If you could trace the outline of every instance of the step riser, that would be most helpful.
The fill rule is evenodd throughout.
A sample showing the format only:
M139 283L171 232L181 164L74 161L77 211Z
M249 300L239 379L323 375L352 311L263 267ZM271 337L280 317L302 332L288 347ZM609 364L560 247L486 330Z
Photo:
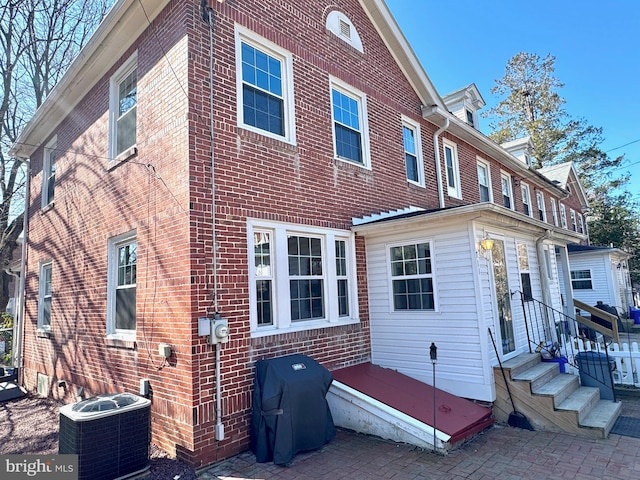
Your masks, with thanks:
M594 438L606 438L620 413L620 408L602 408L603 403L598 388L580 386L577 375L561 374L557 365L548 369L540 366L541 362L539 355L524 354L504 362L506 373L518 411L526 415L536 428L541 430L562 431ZM501 417L512 410L499 368L495 366L494 374L498 396L496 403L501 402L497 411ZM560 375L570 375L573 380L566 382L557 379L545 389L545 386ZM594 416L591 412L597 410L598 414ZM544 392L539 394L534 393L540 391Z

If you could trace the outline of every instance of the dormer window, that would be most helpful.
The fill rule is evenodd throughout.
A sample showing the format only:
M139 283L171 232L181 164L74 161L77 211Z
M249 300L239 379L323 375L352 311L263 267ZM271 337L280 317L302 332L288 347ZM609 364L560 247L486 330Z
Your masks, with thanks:
M471 110L466 110L466 114L467 122L470 126L475 128L473 112L469 111Z
M363 45L360 37L352 22L341 12L334 10L328 14L325 25L327 29L339 38L363 54Z

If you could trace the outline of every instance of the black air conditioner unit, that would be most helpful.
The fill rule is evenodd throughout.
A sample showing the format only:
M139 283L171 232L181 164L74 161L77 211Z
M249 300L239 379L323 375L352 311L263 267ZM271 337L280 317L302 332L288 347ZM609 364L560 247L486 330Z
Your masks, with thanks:
M60 408L59 454L78 454L79 480L109 480L124 479L144 472L149 469L150 421L150 400L127 393L99 395L75 404L66 405Z

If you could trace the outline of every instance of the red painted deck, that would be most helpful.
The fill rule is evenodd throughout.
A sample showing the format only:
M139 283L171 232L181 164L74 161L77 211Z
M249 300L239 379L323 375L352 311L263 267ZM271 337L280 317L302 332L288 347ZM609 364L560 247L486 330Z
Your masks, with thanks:
M428 425L433 426L433 387L393 370L374 365L370 363L364 363L332 371L334 379L360 392ZM451 436L450 443L454 444L479 432L493 424L492 412L490 408L484 407L436 388L436 429Z

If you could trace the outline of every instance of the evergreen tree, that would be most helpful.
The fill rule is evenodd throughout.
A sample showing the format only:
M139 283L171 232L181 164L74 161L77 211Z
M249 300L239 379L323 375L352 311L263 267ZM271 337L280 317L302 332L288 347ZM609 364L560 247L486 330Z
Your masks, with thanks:
M497 144L529 136L533 144L536 168L570 161L574 162L589 201L590 209L587 217L591 244L606 246L612 245L634 255L630 262L633 283L640 283L640 205L624 187L629 181L629 173L620 174L623 155L612 159L602 150L603 132L601 128L590 125L585 120L571 117L565 108L567 102L558 92L564 86L555 75L555 56L549 55L543 58L535 54L520 52L508 61L504 76L496 81L491 93L501 98L500 102L483 116L489 118L493 133L489 135Z

